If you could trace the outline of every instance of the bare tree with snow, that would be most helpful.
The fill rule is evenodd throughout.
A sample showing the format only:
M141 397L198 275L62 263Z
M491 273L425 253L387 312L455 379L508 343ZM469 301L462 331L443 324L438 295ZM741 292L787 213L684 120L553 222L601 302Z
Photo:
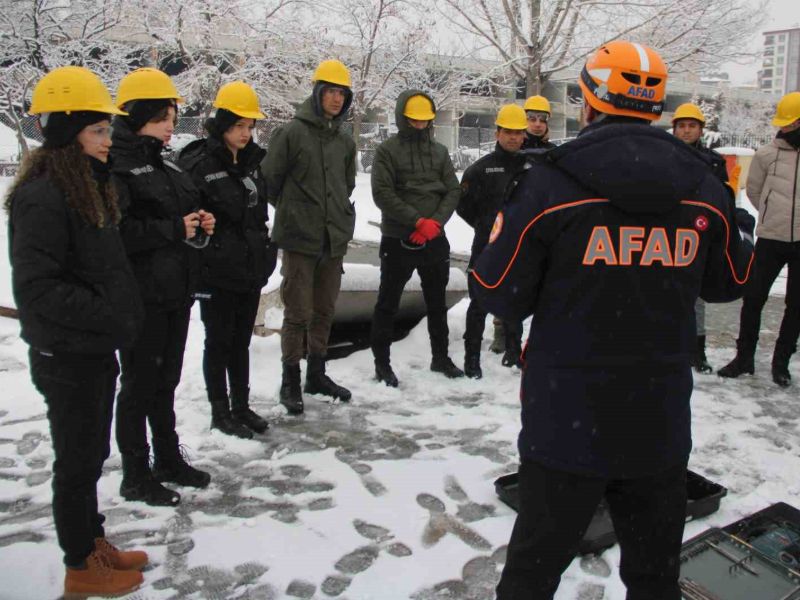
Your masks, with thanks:
M756 30L766 17L764 0L664 0L445 0L443 11L464 31L475 37L479 44L477 51L500 57L503 69L514 79L524 83L527 96L540 93L546 81L580 65L588 54L603 43L622 38L640 41L658 50L673 70L703 70L720 62L745 55L746 51L741 43L748 33Z
M81 65L92 70L108 83L116 81L127 69L126 56L134 50L130 45L115 41L107 34L124 20L126 3L121 0L0 0L0 45L3 49L3 68L0 72L0 112L7 123L15 127L22 152L26 154L28 149L22 117L33 86L38 79L53 68L65 65Z

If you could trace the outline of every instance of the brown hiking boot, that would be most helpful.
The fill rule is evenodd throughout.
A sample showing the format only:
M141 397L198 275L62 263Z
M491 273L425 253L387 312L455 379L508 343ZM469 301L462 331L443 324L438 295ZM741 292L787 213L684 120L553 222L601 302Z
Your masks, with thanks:
M124 571L113 569L106 556L95 550L86 559L84 569L67 568L64 583L64 600L75 600L95 596L112 597L124 595L138 589L143 581L143 575L137 571Z
M133 570L138 571L145 567L149 563L148 555L143 551L121 551L104 538L95 538L95 547L96 551L105 557L113 569L125 571Z

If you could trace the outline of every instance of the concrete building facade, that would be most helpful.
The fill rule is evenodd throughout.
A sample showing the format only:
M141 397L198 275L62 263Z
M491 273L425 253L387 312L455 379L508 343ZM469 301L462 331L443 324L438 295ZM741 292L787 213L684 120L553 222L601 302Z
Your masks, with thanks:
M762 67L759 73L759 86L762 91L783 96L787 93L800 90L800 27L781 30L763 32L764 40Z

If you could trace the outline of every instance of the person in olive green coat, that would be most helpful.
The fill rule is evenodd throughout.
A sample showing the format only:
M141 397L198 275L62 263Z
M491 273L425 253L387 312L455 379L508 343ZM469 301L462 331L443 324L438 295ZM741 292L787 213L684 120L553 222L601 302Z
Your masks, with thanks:
M371 176L373 200L382 213L381 228L381 275L379 293L372 319L371 340L377 379L392 387L398 386L398 380L390 365L390 351L394 320L405 285L415 270L419 273L425 300L432 354L431 370L442 373L451 378L464 376L448 356L449 334L445 296L449 275L450 248L443 227L452 215L460 199L460 187L447 148L433 139L432 121L435 117L435 104L430 96L419 90L408 90L397 99L395 115L399 132L377 147Z
M301 414L304 407L300 384L300 362L304 352L304 340L307 336L308 362L304 392L323 394L347 402L352 395L349 390L334 383L324 372L328 340L341 280L343 258L354 232L355 210L349 198L355 186L356 150L353 139L339 129L352 101L350 76L346 67L338 60L326 60L318 66L312 79L314 86L312 94L297 110L293 119L277 131L271 141L261 167L268 184L268 199L276 208L272 239L283 250L281 296L285 306L281 338L283 370L280 400L291 414Z

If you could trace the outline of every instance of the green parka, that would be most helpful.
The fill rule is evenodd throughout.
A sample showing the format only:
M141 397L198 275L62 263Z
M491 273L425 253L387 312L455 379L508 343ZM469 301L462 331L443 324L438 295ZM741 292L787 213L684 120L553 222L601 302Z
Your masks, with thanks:
M460 187L447 148L432 138L432 129L416 130L409 125L403 113L407 100L414 95L424 95L435 106L431 97L419 90L408 90L400 95L396 103L395 114L398 132L383 143L377 148L371 176L373 200L382 212L381 232L386 236L405 239L414 231L416 223L420 218L432 218L443 226L453 214L460 198Z
M268 201L276 207L272 239L282 249L316 257L326 249L326 237L330 245L330 255L335 258L344 255L353 236L355 224L355 209L349 198L355 186L356 148L352 138L340 130L341 122L351 103L352 95L348 94L341 113L332 120L323 118L320 107L320 88L315 88L315 92L298 108L293 119L277 131L270 142L261 168L268 185Z

